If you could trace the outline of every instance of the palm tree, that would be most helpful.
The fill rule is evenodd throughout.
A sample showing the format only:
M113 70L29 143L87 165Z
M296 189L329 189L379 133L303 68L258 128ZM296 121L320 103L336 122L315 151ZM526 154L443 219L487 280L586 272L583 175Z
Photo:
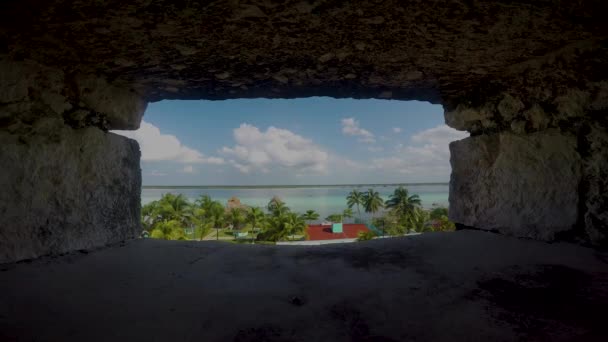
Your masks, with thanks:
M199 240L202 241L206 234L212 227L212 223L207 218L207 210L200 207L192 207L192 222L194 226L193 235L193 239L196 235L197 230L200 230Z
M233 228L233 230L237 230L240 228L240 224L244 222L245 221L245 217L242 209L238 208L234 208L229 211L228 217L228 221L232 224Z
M214 202L209 195L203 194L205 195L201 195L197 200L196 198L195 204L199 206L200 208L204 209L208 209L212 204Z
M290 210L282 200L276 196L274 196L269 202L267 205L267 210L275 216L280 216L290 211Z
M324 219L326 220L334 223L341 222L342 222L342 214L331 214Z
M300 216L295 213L287 213L284 218L284 228L287 235L291 235L293 240L293 235L300 233L305 233L307 225L304 220Z
M163 195L159 201L159 205L157 209L157 215L161 217L163 221L175 220L186 226L190 226L192 222L192 210L191 205L187 199L183 194L176 195L169 193Z
M142 206L141 211L142 226L146 231L150 232L161 218L159 216L159 205L160 207L159 201L153 201Z
M342 221L347 218L352 218L353 216L353 214L352 209L348 208L344 210L342 214L343 219Z
M386 207L393 210L401 219L407 221L411 224L415 223L418 218L418 213L417 209L421 207L421 201L418 195L414 194L410 196L408 190L401 186L394 190L394 191L390 198L386 203Z
M210 223L212 228L216 228L216 239L219 239L219 230L224 224L226 216L225 213L225 209L221 202L211 200L204 204L205 208L205 214L206 220Z
M261 209L256 207L253 207L248 211L246 219L247 223L251 224L252 228L252 242L253 240L253 235L256 229L256 225L257 226L264 222L265 216L264 212Z
M213 222L213 226L215 227L219 227L223 226L225 219L225 209L221 202L216 201L212 201L212 202L207 210L206 217Z
M356 205L359 218L360 221L361 219L360 205L364 205L364 194L355 189L348 194L347 199L347 204L349 208L351 208Z
M306 221L314 221L319 219L319 215L316 211L312 210L307 210L305 214L302 215L302 219L303 219Z
M384 201L378 192L373 190L374 189L370 189L363 195L363 204L366 212L372 213L372 218L374 218L375 213L379 211L384 205Z
M277 241L283 239L288 233L285 225L286 219L287 214L279 214L277 215L269 215L265 221L264 229L257 237L258 240L271 241Z

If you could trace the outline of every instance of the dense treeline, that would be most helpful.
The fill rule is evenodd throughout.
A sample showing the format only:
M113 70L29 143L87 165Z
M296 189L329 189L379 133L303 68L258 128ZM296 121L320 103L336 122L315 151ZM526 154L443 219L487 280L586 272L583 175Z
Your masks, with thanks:
M319 214L313 210L309 210L302 214L293 211L280 199L276 197L272 198L264 209L239 205L230 208L204 194L192 203L185 196L166 193L159 200L148 203L142 207L142 225L146 234L153 238L172 240L201 240L210 235L215 230L218 239L221 231L223 237L239 237L239 241L267 241L274 242L284 240L305 239L307 224L319 220ZM334 222L342 222L346 219L352 219L356 222L364 222L361 211L371 214L371 225L386 235L401 235L413 232L442 231L454 230L454 224L447 219L447 208L435 208L430 211L423 210L418 195L410 195L406 188L400 187L385 201L376 190L370 189L366 192L351 191L346 199L347 208L343 212L330 215L325 219ZM362 240L371 239L374 234L368 233L361 237Z
M385 235L401 235L416 232L447 231L453 231L456 227L448 218L448 209L441 207L434 208L429 211L422 209L421 204L421 200L417 194L410 195L409 191L404 187L400 186L390 195L388 200L384 200L377 191L370 189L364 193L354 190L347 195L347 204L349 208L356 207L359 218L361 221L361 207L367 213L371 213L372 217L371 221L372 225L381 230ZM376 217L377 212L381 212L380 216Z
M205 194L192 203L183 195L164 194L161 199L144 205L142 209L142 224L145 230L153 238L176 240L197 239L201 240L211 233L213 229L229 229L234 237L246 232L249 238L264 241L276 241L289 239L299 235L304 235L306 230L306 219L311 213L301 215L292 211L279 198L273 198L268 204L266 213L261 208L242 206L227 208L221 203L212 199Z

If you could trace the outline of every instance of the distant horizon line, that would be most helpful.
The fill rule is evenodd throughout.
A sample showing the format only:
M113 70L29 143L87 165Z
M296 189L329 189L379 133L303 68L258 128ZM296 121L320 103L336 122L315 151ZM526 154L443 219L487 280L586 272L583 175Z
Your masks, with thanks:
M399 186L424 185L449 185L449 182L423 182L421 183L367 183L355 184L357 183L349 184L320 184L298 185L292 184L270 185L142 185L142 189L151 189L184 188L217 189L228 189L251 188L301 188L324 187L360 187Z

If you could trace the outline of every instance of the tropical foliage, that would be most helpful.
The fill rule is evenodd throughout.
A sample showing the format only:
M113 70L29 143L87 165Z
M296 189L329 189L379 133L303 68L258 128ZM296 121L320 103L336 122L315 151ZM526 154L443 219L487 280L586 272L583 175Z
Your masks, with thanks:
M247 214L246 222L251 225L252 232L253 232L260 228L264 223L265 219L265 215L261 208L253 207L251 208L250 208Z
M331 214L325 218L325 220L336 223L342 222L342 215L340 214Z
M435 219L439 219L443 216L448 216L448 209L444 207L435 207L437 208L433 208L430 212L430 219L434 220Z
M401 235L416 232L445 231L453 231L455 227L454 223L449 221L447 213L447 208L438 207L431 210L430 212L422 209L420 197L416 194L410 194L408 190L402 186L398 186L393 192L385 203L377 191L370 189L367 192L361 193L356 190L351 191L346 198L349 208L361 205L364 209L366 213L371 213L371 224L384 234L389 235ZM339 217L336 214L327 218L328 220ZM347 218L347 212L342 215ZM375 215L380 212L382 215Z
M374 232L370 231L362 231L358 233L357 241L365 241L373 239L376 235Z
M364 203L364 194L355 189L348 194L347 199L347 203L348 207L352 209L353 206L356 206L359 220L363 219L361 217L360 206L365 204Z
M386 203L386 208L392 210L400 216L408 216L415 215L416 209L421 207L421 200L417 194L410 195L407 189L401 186L394 190L394 191Z
M384 201L378 192L370 188L363 196L363 204L365 211L372 214L372 217L374 217L375 213L381 210L384 206Z
M231 228L235 230L239 230L242 228L242 224L245 222L246 218L246 213L244 209L240 208L233 208L228 211L228 214L226 219L229 224L230 224Z
M353 217L353 213L351 208L346 208L342 213L343 220L348 218L352 218Z
M306 238L307 223L318 220L320 216L315 210L308 210L303 214L293 212L279 197L273 197L268 203L265 209L261 208L235 207L228 209L221 203L206 195L201 196L192 203L185 196L167 193L158 200L142 206L142 224L147 236L158 239L175 240L201 240L216 228L217 238L229 239L233 236L236 240L237 231L245 231L251 234L245 241L263 243ZM384 235L401 235L414 232L454 231L456 226L449 220L447 208L438 207L428 211L422 209L419 196L411 193L404 187L397 187L385 203L380 193L372 189L362 193L356 190L351 191L346 198L348 207L344 211L327 216L326 221L341 222L354 217L353 208L357 207L357 213L361 221L361 207L371 215L371 223ZM374 232L360 236L359 240L372 239Z
M284 211L285 212L275 211L267 216L264 230L257 236L257 241L272 241L274 242L282 240L293 240L296 235L305 235L307 225L303 218L299 215L288 210Z
M155 238L171 240L183 240L188 238L186 230L192 235L200 234L203 235L211 229L211 225L205 219L205 210L199 206L194 205L188 201L184 195L176 195L168 193L163 195L160 200L154 201L147 204L142 207L142 225L144 229L150 233L150 237Z
M318 220L320 216L316 211L312 210L307 210L305 214L302 215L302 219L303 219L306 221L314 221Z

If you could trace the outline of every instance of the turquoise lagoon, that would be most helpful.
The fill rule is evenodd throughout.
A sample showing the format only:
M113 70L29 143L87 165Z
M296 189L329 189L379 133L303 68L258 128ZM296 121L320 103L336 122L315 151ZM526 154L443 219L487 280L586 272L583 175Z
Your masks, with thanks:
M182 194L193 201L205 194L225 204L229 198L236 196L243 203L249 206L265 207L269 200L274 196L281 198L293 211L304 212L311 209L317 211L323 218L334 213L339 213L347 207L346 200L348 193L354 189L364 192L371 188L379 192L385 201L398 185L350 185L296 186L230 186L226 187L218 186L144 186L142 190L142 205L158 199L165 193ZM435 206L448 206L448 192L449 185L445 183L435 183L431 184L402 184L413 194L419 194L424 208L431 208ZM356 208L352 210L356 213Z

